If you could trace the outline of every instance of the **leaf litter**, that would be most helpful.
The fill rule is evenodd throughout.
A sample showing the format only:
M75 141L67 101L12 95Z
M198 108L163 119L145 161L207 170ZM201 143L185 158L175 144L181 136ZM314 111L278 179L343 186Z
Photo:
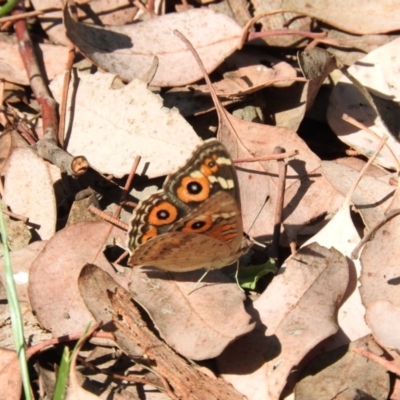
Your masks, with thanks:
M118 391L121 398L154 398L277 399L292 395L295 399L355 398L398 398L398 330L399 268L396 261L398 191L395 184L399 162L396 114L399 90L396 52L398 23L389 4L381 2L373 14L360 4L343 5L313 1L307 8L300 3L284 2L279 7L292 12L270 15L263 2L253 2L252 8L236 8L227 16L209 6L162 14L121 0L78 6L79 23L69 8L38 16L34 23L50 40L37 54L58 105L66 101L64 149L76 158L84 155L92 167L85 175L72 177L66 174L63 161L39 156L34 143L51 132L48 105L34 99L27 82L39 100L34 81L25 77L16 41L1 40L0 79L25 86L26 94L4 99L0 110L2 197L12 239L9 244L30 353L55 345L58 349L78 338L91 320L101 324L80 345L79 356L71 365L68 398L95 398ZM251 291L241 292L226 270L211 271L192 294L191 289L203 272L170 273L148 268L127 268L122 255L126 246L126 232L122 229L129 220L133 202L161 184L160 178L180 168L200 142L213 135L223 142L237 163L244 231L259 242L281 248L276 277L270 266L262 273L256 264L268 265L268 252L255 245L246 257L251 267L241 266ZM20 398L21 385L15 360L9 313L2 311L2 366L0 384L7 398ZM273 154L277 146L283 148L287 168L279 239L276 235L276 208L279 201L280 169ZM68 90L63 73L68 55L68 36L78 50L76 62ZM245 19L264 13L262 23L251 30L244 49L239 50ZM141 155L131 191L124 195L125 178ZM337 62L344 64L361 85L338 75ZM351 189L365 163L360 153L375 163L361 177L355 190ZM257 120L242 120L236 116L246 109L257 110ZM200 56L200 65L187 45L173 32L177 30L186 37ZM352 253L368 232L375 232L356 258ZM310 29L329 33L308 46ZM89 215L86 207L105 210L103 217L111 223ZM341 119L344 112L366 126L355 127ZM372 157L383 135L390 137L377 157ZM34 11L54 7L52 3L32 2ZM85 356L87 368L97 368L95 375L77 366ZM357 47L368 51L366 57L350 45L357 33ZM104 26L87 22L95 15L103 19ZM335 135L354 149L345 153ZM298 63L293 57L293 44L301 49ZM56 137L52 137L62 160L63 149ZM51 397L52 383L39 388ZM50 374L54 383L55 372L37 368L40 374ZM200 81L208 73L215 84ZM365 97L364 88L369 90L374 102ZM264 45L273 41L279 52ZM106 368L98 359L110 358ZM256 271L252 285L248 271ZM23 62L33 63L25 53ZM47 17L56 17L51 27ZM383 41L373 39L377 32Z

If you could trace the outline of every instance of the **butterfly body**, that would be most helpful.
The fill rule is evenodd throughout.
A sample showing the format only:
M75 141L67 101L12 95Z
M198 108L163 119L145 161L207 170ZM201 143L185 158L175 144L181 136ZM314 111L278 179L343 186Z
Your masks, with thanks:
M139 203L131 220L128 235L128 245L131 255L128 263L132 266L140 265L153 266L164 270L182 272L203 268L208 269L221 268L232 263L248 249L243 240L243 232L238 183L234 166L229 154L223 145L215 139L209 139L199 146L184 166L167 178L161 190L151 195Z

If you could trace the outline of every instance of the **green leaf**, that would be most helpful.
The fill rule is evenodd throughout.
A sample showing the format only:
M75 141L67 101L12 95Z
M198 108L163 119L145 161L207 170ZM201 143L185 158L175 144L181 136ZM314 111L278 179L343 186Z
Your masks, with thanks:
M256 287L258 281L265 275L271 273L276 273L277 269L273 260L270 260L265 263L257 265L252 265L244 267L240 267L239 272L238 279L239 283L242 288L247 289L254 290Z

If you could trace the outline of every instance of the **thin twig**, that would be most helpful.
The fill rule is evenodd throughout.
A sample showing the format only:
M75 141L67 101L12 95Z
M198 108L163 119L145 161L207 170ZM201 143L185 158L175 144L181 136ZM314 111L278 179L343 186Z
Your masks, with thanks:
M276 202L274 224L272 244L269 254L271 258L272 258L276 261L278 260L279 252L280 233L282 221L282 215L283 209L285 188L287 167L287 163L282 159L278 159L278 179L277 198ZM285 152L283 148L276 146L273 152L275 154L281 154Z
M60 106L60 120L58 132L58 141L61 147L64 148L65 124L66 113L68 98L69 84L70 84L72 68L75 55L75 48L76 48L74 44L70 43L68 51L68 57L65 69L63 89Z
M42 74L33 49L33 45L28 30L26 20L22 19L15 22L14 26L20 52L29 80L32 90L40 106L43 123L43 137L37 142L35 147L38 153L43 159L47 159L64 171L73 176L77 176L87 171L89 164L83 156L79 156L79 160L58 147L57 141L58 123L56 107L56 103L49 91ZM12 15L18 15L22 14L21 9L15 9Z
M104 220L118 227L127 231L128 229L128 225L123 222L122 221L117 219L92 205L91 204L88 208L89 211L98 216Z
M298 155L298 150L294 150L294 151L287 152L268 155L259 157L236 159L233 160L235 164L263 161L280 160L284 159L291 158Z
M379 356L375 354L369 350L356 347L352 349L354 352L359 354L376 363L383 367L387 370L397 375L398 376L400 376L400 366L396 364L396 363Z
M382 140L381 139L382 136L380 136L375 132L374 131L358 121L346 114L343 114L342 119L358 128L367 132L372 135L372 136L378 140ZM389 145L385 145L392 156L395 164L396 164L397 168L396 168L399 173L400 169L400 165L399 161L393 151Z
M122 205L123 205L130 190L133 179L136 173L136 171L141 159L141 156L136 156L129 175L124 187L122 196L121 197L120 203L117 207L113 215L113 218L118 219L119 219L120 213L122 209Z
M396 216L400 214L400 210L393 210L389 212L388 212L381 221L380 221L366 233L366 234L356 246L353 250L351 254L351 259L356 259L359 257L359 253L364 244L368 242L382 226L383 226L391 219Z

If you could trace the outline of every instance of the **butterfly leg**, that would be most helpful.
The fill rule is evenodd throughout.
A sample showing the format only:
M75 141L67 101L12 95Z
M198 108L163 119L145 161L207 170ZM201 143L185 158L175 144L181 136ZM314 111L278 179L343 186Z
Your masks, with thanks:
M203 275L201 277L196 283L192 290L187 294L189 295L196 290L196 289L199 284L206 276L210 270L208 268Z

